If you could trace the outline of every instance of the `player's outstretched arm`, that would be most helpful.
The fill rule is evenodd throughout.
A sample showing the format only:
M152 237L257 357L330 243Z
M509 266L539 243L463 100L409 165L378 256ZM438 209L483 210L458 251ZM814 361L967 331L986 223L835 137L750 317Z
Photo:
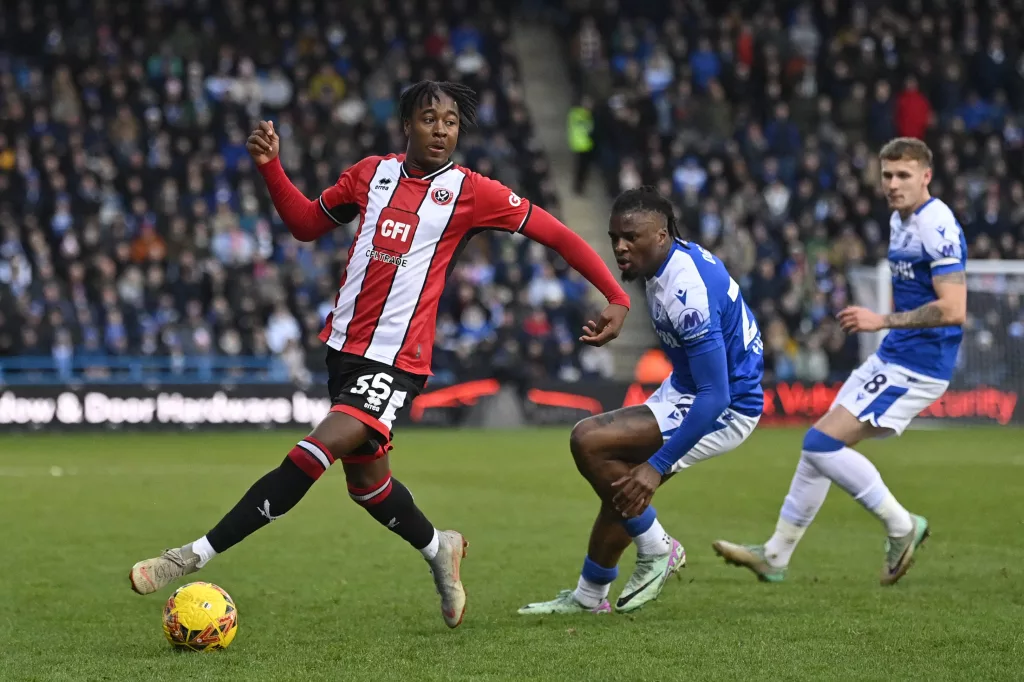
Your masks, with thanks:
M287 176L280 162L279 155L280 138L274 129L272 122L260 121L258 127L252 131L246 146L266 184L275 208L292 235L300 241L314 241L335 227L336 223L330 219L320 205L319 200L310 201L294 185Z
M845 309L839 313L838 320L844 331L848 333L877 331L883 329L914 328L924 328L963 325L966 318L966 304L967 294L965 273L961 270L939 275L934 275L932 281L937 299L910 311L901 312L882 315L861 307L853 306Z
M649 503L663 476L696 445L701 438L712 430L712 426L730 404L729 376L727 359L724 343L719 339L709 339L704 341L711 349L690 358L691 373L698 389L693 402L680 427L646 463L634 468L629 474L614 483L613 487L621 488L613 499L616 509L627 518L639 514Z
M606 298L609 304L597 321L589 321L580 340L593 346L601 346L618 336L630 305L630 299L595 250L581 237L545 210L534 205L528 220L521 231L525 236L554 250L571 266L599 290Z

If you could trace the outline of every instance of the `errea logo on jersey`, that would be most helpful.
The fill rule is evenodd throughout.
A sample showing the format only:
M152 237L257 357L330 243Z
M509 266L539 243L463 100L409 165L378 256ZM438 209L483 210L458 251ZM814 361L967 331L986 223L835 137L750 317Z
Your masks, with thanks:
M385 207L380 213L372 243L375 249L399 256L407 254L410 249L415 233L420 221L419 216L415 213L391 207Z
M513 207L518 207L522 204L522 199L518 195L513 192L510 192L508 200L510 205Z

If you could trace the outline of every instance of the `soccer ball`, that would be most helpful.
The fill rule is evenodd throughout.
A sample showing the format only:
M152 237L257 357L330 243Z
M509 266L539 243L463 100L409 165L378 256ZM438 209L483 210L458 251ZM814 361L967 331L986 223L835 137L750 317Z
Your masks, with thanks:
M194 582L179 587L167 600L163 613L163 628L165 636L173 647L197 651L223 649L230 645L237 633L237 610L231 597L219 586L206 582Z

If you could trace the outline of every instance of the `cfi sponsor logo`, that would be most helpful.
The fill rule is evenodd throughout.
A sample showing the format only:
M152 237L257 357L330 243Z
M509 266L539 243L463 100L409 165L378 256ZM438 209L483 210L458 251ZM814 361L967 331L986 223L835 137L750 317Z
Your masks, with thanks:
M372 241L373 251L386 253L398 257L404 256L409 253L420 221L419 214L391 207L385 207L380 214Z

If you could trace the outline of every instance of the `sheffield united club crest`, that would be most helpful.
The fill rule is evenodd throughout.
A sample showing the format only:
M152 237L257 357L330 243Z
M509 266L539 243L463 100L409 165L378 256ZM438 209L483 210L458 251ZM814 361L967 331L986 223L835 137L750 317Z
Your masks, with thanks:
M434 203L441 206L447 205L453 200L454 196L453 192L451 190L441 187L431 189L431 198Z

